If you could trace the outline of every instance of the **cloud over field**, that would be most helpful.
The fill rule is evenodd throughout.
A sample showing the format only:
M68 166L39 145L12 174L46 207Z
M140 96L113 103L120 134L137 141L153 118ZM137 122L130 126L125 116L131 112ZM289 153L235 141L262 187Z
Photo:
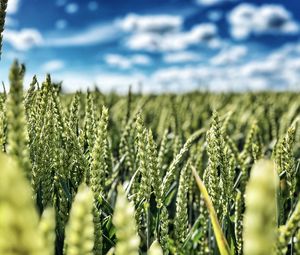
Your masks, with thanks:
M195 89L218 91L235 91L258 90L275 89L279 90L288 89L299 89L300 71L300 43L293 43L284 46L265 57L259 59L234 61L224 65L208 64L198 62L192 63L181 62L180 58L171 61L170 66L154 69L156 70L148 75L141 74L137 69L133 72L129 65L139 66L148 65L148 60L144 61L141 55L140 59L132 57L130 63L120 64L119 60L108 60L108 58L119 58L123 61L126 57L118 54L106 56L107 61L111 61L110 65L127 71L122 74L118 73L118 69L112 69L111 71L98 73L88 72L84 74L68 71L65 63L60 63L61 60L52 60L42 66L44 72L49 71L54 72L53 81L63 81L65 91L75 91L81 88L93 88L96 83L101 90L108 92L113 90L122 93L126 93L129 85L133 85L134 91L153 92L173 91L180 92L189 91ZM229 51L236 50L239 46L226 48ZM27 84L32 79L32 73L26 79ZM44 77L40 75L39 79L42 80ZM225 48L222 54L225 54Z
M117 32L115 24L104 24L102 23L93 25L76 32L72 31L65 31L66 24L66 20L58 20L55 25L59 30L64 30L65 32L63 34L59 33L55 33L42 35L42 34L38 29L32 28L25 28L20 30L10 29L6 29L4 33L4 40L8 42L16 49L21 51L25 51L35 47L77 47L84 46L97 45L111 41L119 36Z
M240 45L238 46L226 47L220 51L217 55L212 58L210 62L214 65L223 65L234 64L238 62L244 57L245 57L248 51L247 47L245 46Z
M21 51L25 51L30 49L34 47L42 45L44 42L43 37L39 31L35 29L31 28L27 28L19 31L8 29L7 28L4 32L3 40L8 42L16 49Z
M161 33L165 33L172 32L180 30L183 22L183 20L181 16L169 15L146 15L128 14L125 18L119 21L119 23L122 29L128 32L138 32Z
M129 69L133 67L134 66L143 66L151 64L152 60L146 55L136 54L137 55L128 56L124 56L116 54L107 54L104 59L107 64L111 66L117 67L123 69Z
M126 45L129 49L134 50L143 50L153 52L158 51L177 51L186 49L191 46L201 45L211 47L218 47L220 43L218 36L218 28L212 23L204 23L193 26L189 31L183 31L164 33L153 33L148 32L134 33L126 40Z
M51 47L69 47L80 46L95 45L110 41L118 36L115 30L114 24L97 24L77 32L76 33L72 32L66 35L62 35L54 36L49 37L45 45Z
M50 73L61 70L65 67L65 63L61 60L57 59L49 61L45 63L44 63L42 67L43 71L48 72L46 73Z
M181 51L179 52L168 53L163 56L163 58L164 62L169 63L178 63L195 62L201 60L201 56L198 54L194 52L190 51Z
M232 36L236 39L243 39L247 38L251 35L254 34L258 35L263 34L294 34L299 32L299 25L294 21L292 16L290 12L280 5L270 4L266 4L259 7L253 4L243 3L234 8L228 15L228 20L231 26L231 32Z

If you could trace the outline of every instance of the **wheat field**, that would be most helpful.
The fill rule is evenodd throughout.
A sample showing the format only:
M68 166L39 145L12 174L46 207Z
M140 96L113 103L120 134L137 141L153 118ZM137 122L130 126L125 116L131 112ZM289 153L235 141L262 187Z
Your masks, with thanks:
M127 95L105 94L98 89L70 94L63 93L61 84L52 82L50 74L41 82L34 76L28 90L24 89L25 66L15 61L11 67L9 75L9 89L0 94L0 255L100 255L104 254L127 255L147 254L151 255L174 254L267 255L300 254L300 180L299 176L300 138L299 120L300 104L300 94L291 92L225 93L194 92L182 94L167 93L158 95L132 93L130 88ZM1 0L0 33L3 32L7 0Z

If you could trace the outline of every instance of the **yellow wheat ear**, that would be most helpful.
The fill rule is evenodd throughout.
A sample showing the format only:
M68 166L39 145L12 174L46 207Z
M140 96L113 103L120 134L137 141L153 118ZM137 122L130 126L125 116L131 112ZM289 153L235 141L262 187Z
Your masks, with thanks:
M55 212L53 208L46 208L43 213L39 224L39 229L44 241L44 248L45 252L44 255L54 255L55 253Z
M116 228L116 232L117 242L115 250L115 255L138 255L139 253L140 238L137 233L137 228L135 220L135 213L134 209L133 204L129 202L127 198L124 190L122 186L118 186L118 195L115 207L115 211L113 217L113 223Z
M251 173L249 182L246 189L245 200L246 209L244 217L244 230L243 234L244 244L244 255L256 255L275 254L276 228L277 202L276 196L279 180L274 163L268 160L259 160L253 167Z
M156 240L155 240L150 247L147 253L149 255L163 255L163 251L158 241Z
M84 184L82 184L79 188L78 192L72 205L70 216L66 231L66 255L93 255L94 239L94 227L92 209L93 211L93 194L89 187Z
M43 240L39 232L38 226L39 222L38 215L32 199L32 194L30 186L25 177L23 172L19 169L18 165L15 161L1 153L0 156L0 185L1 189L0 196L0 255L8 254L12 255L25 254L30 254L34 255L43 254Z

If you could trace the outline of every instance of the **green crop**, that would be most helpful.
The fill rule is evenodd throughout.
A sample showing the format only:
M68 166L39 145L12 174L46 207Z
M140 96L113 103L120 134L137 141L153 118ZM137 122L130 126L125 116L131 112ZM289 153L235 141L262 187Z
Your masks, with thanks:
M103 94L97 90L86 93L65 94L47 77L40 87L35 76L27 92L23 90L24 67L15 62L11 68L9 93L0 94L1 189L0 195L1 221L0 254L46 254L50 255L75 254L168 254L280 254L299 254L299 232L300 220L298 159L300 155L300 133L297 125L300 95L295 93L272 93L214 94L194 93L179 95L168 94L155 96ZM199 181L203 180L200 193L192 174L192 168Z

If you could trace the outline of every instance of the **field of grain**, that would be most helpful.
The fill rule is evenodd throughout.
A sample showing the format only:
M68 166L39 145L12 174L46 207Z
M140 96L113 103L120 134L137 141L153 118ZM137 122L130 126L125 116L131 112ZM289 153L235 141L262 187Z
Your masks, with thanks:
M47 75L44 81L40 81L34 76L28 90L24 89L25 66L15 60L9 72L9 86L3 85L3 91L0 95L0 255L136 255L140 254L157 255L168 254L185 255L242 255L278 255L291 254L300 255L300 175L299 171L300 141L299 115L300 111L300 94L291 92L225 93L194 92L182 94L176 93L146 94L132 93L130 88L127 95L112 93L103 93L98 89L71 94L63 93L62 84L51 81L51 76ZM3 31L7 0L0 0L0 35Z
M299 254L300 222L299 182L298 161L300 150L300 131L298 127L300 94L291 93L256 93L234 94L193 93L180 95L164 94L158 96L133 94L129 92L126 97L114 94L104 95L99 91L79 92L73 95L60 93L60 84L53 84L49 75L41 84L34 78L28 91L23 91L24 69L15 61L10 72L10 91L1 94L0 119L1 162L0 167L0 254L65 254L69 255L102 254L238 254L255 255L278 254Z

